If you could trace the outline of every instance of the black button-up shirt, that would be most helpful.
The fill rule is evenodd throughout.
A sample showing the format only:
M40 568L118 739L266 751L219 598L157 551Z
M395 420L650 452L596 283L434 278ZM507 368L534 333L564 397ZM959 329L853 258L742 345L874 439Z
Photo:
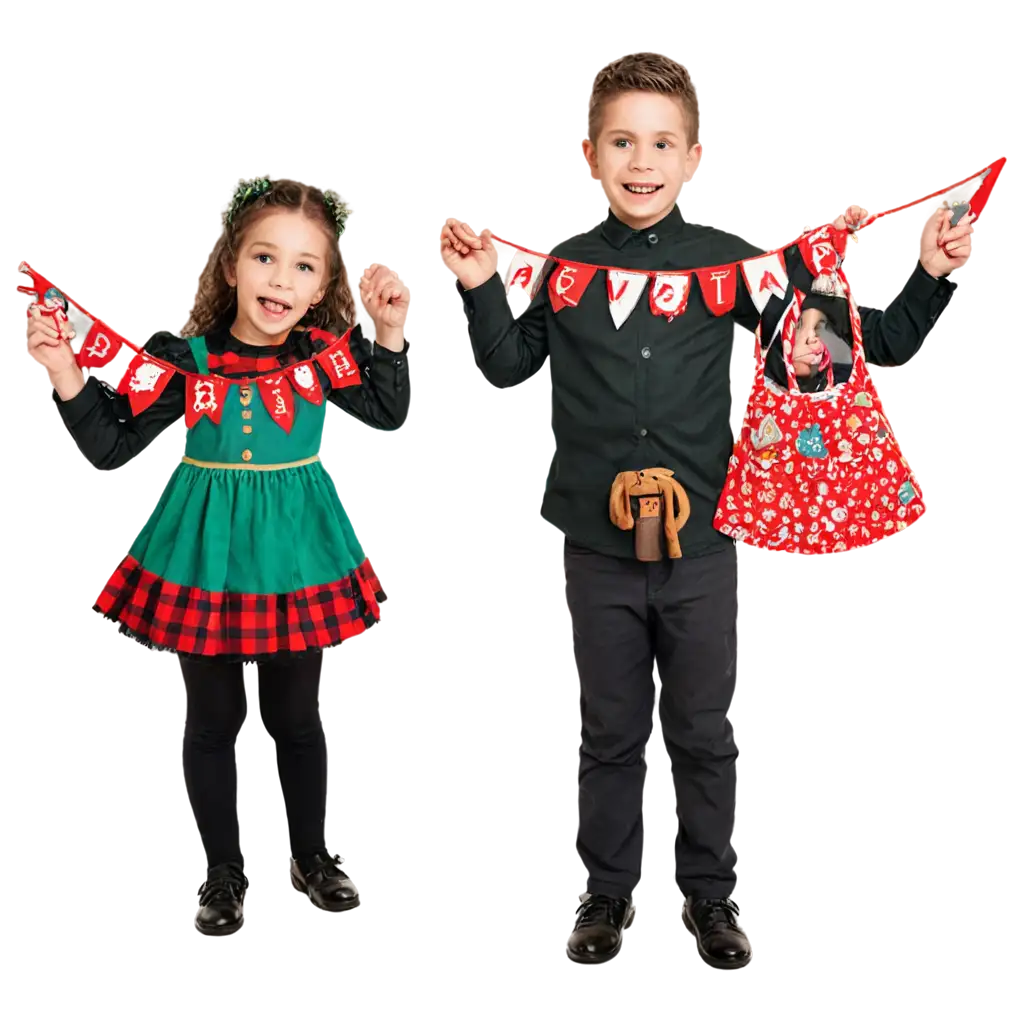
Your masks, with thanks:
M597 271L577 306L553 311L545 282L522 317L512 317L499 275L462 294L477 365L493 385L506 388L530 378L551 357L552 422L556 445L540 513L575 542L608 554L631 557L634 539L610 522L607 497L618 472L657 466L671 468L689 496L692 513L679 538L685 556L703 555L734 542L714 529L713 518L733 446L730 422L731 397L729 372L734 321L752 332L760 319L742 281L737 281L736 304L730 316L714 317L704 305L697 280L692 280L687 310L676 319L651 315L646 291L627 320L616 330L609 311L605 272ZM611 214L601 225L556 247L551 254L559 259L648 271L673 271L730 264L766 251L714 228L685 223L677 207L654 227L635 231ZM885 312L861 307L866 358L879 365L898 365L913 357L956 286L928 275L919 264L902 292Z

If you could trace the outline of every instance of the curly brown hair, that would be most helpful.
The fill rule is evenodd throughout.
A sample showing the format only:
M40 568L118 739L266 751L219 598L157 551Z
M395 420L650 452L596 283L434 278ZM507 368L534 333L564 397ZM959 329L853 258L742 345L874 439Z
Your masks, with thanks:
M337 239L336 225L324 202L324 192L291 179L272 180L270 189L244 206L226 224L210 255L201 275L194 305L182 332L185 337L201 336L231 326L237 309L235 289L227 283L225 272L233 267L247 229L260 214L270 209L298 210L311 220L321 225L329 238L330 267L323 300L308 310L299 322L303 326L317 327L340 334L355 323L355 306Z
M687 141L691 147L699 142L699 111L696 91L686 68L667 57L654 53L638 53L623 57L609 64L598 73L593 84L589 107L588 130L591 142L596 143L600 131L604 108L608 101L623 93L635 91L659 93L677 99L682 106L687 124Z

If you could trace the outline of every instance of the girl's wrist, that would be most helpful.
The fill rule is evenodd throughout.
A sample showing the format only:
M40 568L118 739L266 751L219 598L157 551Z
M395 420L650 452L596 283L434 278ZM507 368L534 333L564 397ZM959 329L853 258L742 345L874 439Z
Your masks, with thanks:
M393 352L401 352L404 348L404 329L401 327L394 327L379 325L377 328L376 344Z

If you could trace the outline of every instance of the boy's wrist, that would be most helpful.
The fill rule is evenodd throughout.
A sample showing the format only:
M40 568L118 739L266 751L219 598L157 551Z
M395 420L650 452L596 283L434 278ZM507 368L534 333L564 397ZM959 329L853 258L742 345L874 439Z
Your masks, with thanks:
M61 400L66 402L76 397L84 389L85 381L81 368L76 365L59 371L49 371L51 385Z

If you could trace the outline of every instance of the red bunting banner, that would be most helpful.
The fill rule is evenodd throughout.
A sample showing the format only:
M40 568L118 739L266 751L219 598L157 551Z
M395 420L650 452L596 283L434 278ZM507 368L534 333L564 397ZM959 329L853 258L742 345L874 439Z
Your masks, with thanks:
M185 419L187 428L191 428L206 414L214 424L220 424L224 403L229 385L227 380L188 374L185 392Z
M292 389L288 383L288 374L282 373L275 377L265 377L257 379L256 383L265 407L271 418L289 434L294 420L294 397Z
M549 261L556 266L548 278L549 299L555 312L578 305L584 292L599 270L605 272L610 315L617 329L628 319L650 281L649 306L652 314L672 319L685 313L694 275L707 309L715 316L723 316L735 308L737 281L741 277L759 314L763 312L772 295L784 300L790 283L782 254L796 244L812 276L837 278L845 252L847 236L884 217L938 197L953 214L953 224L970 212L976 223L1007 160L1001 158L973 176L914 201L867 217L863 222L843 231L830 224L811 230L779 248L733 264L713 267L681 268L677 271L644 271L556 258L492 235L494 241L516 250L505 277L506 291L522 286L534 299Z
M19 292L32 296L28 317L45 317L51 321L62 338L70 343L73 332L84 340L76 357L79 366L93 368L107 365L125 345L136 353L118 387L118 392L128 397L133 415L141 413L160 396L174 374L181 373L186 377L185 400L186 423L190 428L204 415L219 424L228 387L244 381L212 373L205 375L192 374L164 361L156 359L96 318L23 261L18 270L32 278L32 284L18 286ZM349 342L351 331L338 338L323 329L310 329L310 340L322 342L326 347L309 360L254 378L243 379L247 383L255 383L273 419L286 431L290 431L294 416L294 391L315 406L324 403L324 394L320 379L314 369L314 362L327 372L333 389L361 384L359 368L352 355Z

